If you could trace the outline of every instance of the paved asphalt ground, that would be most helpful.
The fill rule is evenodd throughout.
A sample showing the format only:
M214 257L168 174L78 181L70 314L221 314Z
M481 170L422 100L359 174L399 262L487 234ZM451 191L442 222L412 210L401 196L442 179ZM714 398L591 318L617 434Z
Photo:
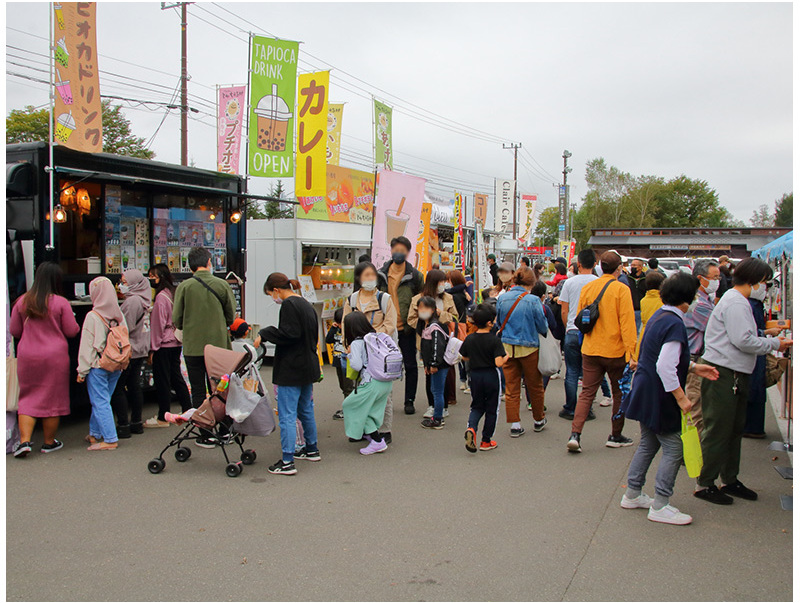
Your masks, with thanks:
M400 383L395 384L394 443L387 453L365 458L343 435L343 423L330 419L341 399L334 391L335 376L328 366L324 383L315 388L322 463L298 462L298 476L272 476L265 470L280 454L279 434L251 440L259 459L236 479L226 477L221 451L194 448L190 461L179 465L170 454L164 473L152 476L145 467L176 428L152 430L124 441L116 452L85 451L86 421L72 421L60 432L66 449L46 456L35 452L22 461L7 456L7 599L11 600L207 600L597 600L601 601L742 600L784 601L792 598L792 513L780 510L779 495L791 493L791 482L783 481L771 466L787 463L786 454L769 452L766 444L779 437L774 419L769 417L767 441L744 441L742 480L760 494L758 502L736 501L732 507L716 507L692 497L693 483L682 470L672 503L695 517L693 526L675 527L648 522L644 510L622 510L618 505L634 448L608 449L602 446L610 431L610 408L597 408L598 420L587 424L581 455L566 453L569 423L556 416L563 399L563 380L552 381L547 393L549 425L542 433L534 434L529 413L524 424L529 430L521 439L511 439L503 422L496 437L500 448L490 453L467 454L462 439L468 411L468 396L460 392L444 431L421 430L424 390L421 383L417 416L404 416ZM638 423L629 423L625 432L638 440Z

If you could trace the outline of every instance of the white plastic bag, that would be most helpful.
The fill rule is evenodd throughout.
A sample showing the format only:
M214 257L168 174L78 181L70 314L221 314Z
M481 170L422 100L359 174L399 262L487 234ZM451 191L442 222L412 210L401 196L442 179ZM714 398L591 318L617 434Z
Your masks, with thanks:
M230 377L226 402L226 414L236 422L240 423L249 417L260 401L261 397L258 393L248 391L244 386L241 378L233 372Z
M562 356L559 342L548 329L547 336L539 335L539 352L538 365L539 371L543 377L549 377L559 372L561 367Z

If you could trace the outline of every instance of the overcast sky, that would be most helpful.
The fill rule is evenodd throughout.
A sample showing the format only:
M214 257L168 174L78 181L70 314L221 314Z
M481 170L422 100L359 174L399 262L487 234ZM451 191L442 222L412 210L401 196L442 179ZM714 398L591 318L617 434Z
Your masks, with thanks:
M189 42L190 104L209 114L190 121L190 155L199 167L215 168L214 85L247 82L247 30L259 30L301 41L301 72L325 67L308 53L333 65L331 101L345 102L343 151L349 155L371 155L371 94L396 107L394 123L395 163L412 173L421 171L435 177L433 192L444 194L458 183L460 192L491 191L493 177L512 177L513 155L501 145L445 130L400 112L418 111L411 103L470 128L521 143L520 191L538 193L543 205L556 205L555 179L560 179L562 150L572 151L572 201L578 201L586 192L583 168L587 160L598 156L632 174L681 175L707 180L736 217L747 221L754 208L792 190L792 4L377 4L229 3L190 5ZM98 9L100 68L117 76L101 76L102 93L144 100L168 101L180 73L180 27L176 10L160 10L160 3L100 3ZM46 55L48 33L48 3L7 3L7 45ZM47 103L47 86L6 75L6 109ZM159 160L179 163L179 116L172 111L151 145ZM165 113L162 108L125 108L136 134L150 139ZM44 69L45 58L7 47L7 64L7 71L44 78L48 76L8 61ZM262 192L270 182L255 177L250 190ZM159 70L150 71L114 59ZM343 158L342 165L362 167ZM224 11L222 5L252 25Z

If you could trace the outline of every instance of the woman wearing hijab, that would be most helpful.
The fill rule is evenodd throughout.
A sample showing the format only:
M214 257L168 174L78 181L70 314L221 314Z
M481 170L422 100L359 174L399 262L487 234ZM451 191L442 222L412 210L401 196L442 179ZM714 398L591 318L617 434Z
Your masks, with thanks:
M119 370L111 372L100 367L99 360L105 348L110 326L121 325L128 327L124 316L119 306L115 289L110 280L105 277L97 277L90 283L89 290L94 308L87 315L83 324L78 359L78 383L86 382L92 409L89 428L89 435L85 438L90 444L88 450L95 451L116 449L118 445L118 437L110 401L121 372Z
M150 333L151 287L149 281L139 270L133 269L124 272L120 281L119 290L125 298L120 307L129 328L129 336L131 347L131 359L127 368L122 371L111 400L112 407L117 418L117 432L119 438L129 438L133 434L143 434L142 412L143 400L140 381L141 368L150 351Z

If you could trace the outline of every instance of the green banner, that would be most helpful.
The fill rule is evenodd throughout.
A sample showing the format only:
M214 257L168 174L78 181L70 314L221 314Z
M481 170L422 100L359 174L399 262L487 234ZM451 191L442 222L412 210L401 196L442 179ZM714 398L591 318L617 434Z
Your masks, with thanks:
M296 76L299 43L256 36L251 36L250 89L248 175L267 177L292 177L294 172L294 149Z
M392 118L392 108L374 99L375 146L375 162L376 166L388 170L393 170Z

